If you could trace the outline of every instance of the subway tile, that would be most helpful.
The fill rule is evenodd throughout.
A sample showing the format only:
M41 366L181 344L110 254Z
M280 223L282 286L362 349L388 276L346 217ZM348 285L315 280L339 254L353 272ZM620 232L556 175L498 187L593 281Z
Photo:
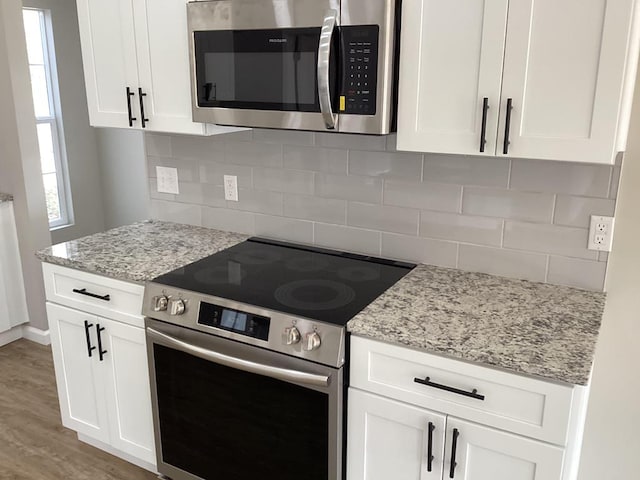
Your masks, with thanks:
M264 167L283 167L282 145L276 144L268 144L248 142L225 142L225 159L226 163Z
M555 195L548 193L519 192L511 190L476 187L464 187L462 212L466 214L475 215L499 217L507 219L514 219L534 222L551 223L553 214Z
M204 137L180 135L173 135L171 139L173 154L175 158L187 159L199 159L220 161L224 161L224 143L215 137Z
M419 233L421 237L425 237L494 246L500 246L502 242L503 224L503 219L481 217L429 211L421 211L420 228Z
M420 214L418 210L409 209L397 207L363 203L349 202L347 209L347 224L352 226L365 228L375 230L413 235L417 235L419 219Z
M253 140L253 129L237 129L234 131L228 132L223 134L219 134L214 137L218 140L225 142L249 142Z
M224 175L233 175L238 177L238 187L252 187L252 167L243 165L237 165L222 163L207 161L201 161L199 165L200 179L201 182L215 185L224 185Z
M412 236L399 235L388 233L382 233L382 256L384 257L413 262L452 268L456 267L458 243L416 237Z
M581 164L551 161L514 159L512 165L510 188L516 190L546 192L607 198L609 192L610 172L612 167L603 165Z
M400 182L396 181L386 180L384 184L384 204L389 205L430 210L452 212L459 212L460 210L462 187L458 185L452 185L426 182L420 183Z
M550 256L549 269L547 281L553 284L557 284L597 291L603 291L606 273L607 264L603 262L591 261L564 257Z
M386 136L386 150L390 152L396 152L397 150L397 135L398 134L394 133Z
M195 205L157 200L151 200L151 216L153 219L165 221L198 226L202 226L202 213L200 205Z
M224 187L222 186L206 184L201 184L203 200L203 205L206 206L223 208L227 206L224 193Z
M313 244L313 223L306 221L289 218L279 217L264 215L255 215L255 234L262 236L309 244Z
M314 173L309 171L285 169L265 168L254 168L253 177L254 187L264 189L286 193L309 194L313 194L314 190Z
M326 223L341 224L346 224L346 208L347 203L345 200L331 199L312 196L289 194L284 194L284 216Z
M603 262L608 262L609 256L609 252L604 251L600 251L598 257L598 261Z
M347 174L348 150L343 150L324 148L300 146L294 146L284 145L284 167L287 168L307 170L330 173L338 173Z
M547 256L545 255L487 247L460 244L459 249L458 268L469 271L485 273L507 277L541 282L545 281L547 262Z
M322 197L334 198L372 203L382 203L382 179L371 177L322 174L316 174L315 181L315 194Z
M616 199L618 195L621 178L621 166L615 166L612 171L609 198Z
M432 154L425 154L424 161L423 181L492 187L508 187L510 160L503 158L481 157Z
M252 235L254 234L254 214L252 213L224 208L220 208L202 207L202 224L206 227L220 230Z
M331 248L372 255L380 256L381 233L375 231L343 226L315 223L315 230L314 243L320 246Z
M203 185L199 183L185 182L179 182L179 193L176 197L176 202L195 204L201 205L204 204Z
M149 194L151 199L158 200L175 201L177 195L158 192L157 187L157 178L149 178Z
M595 260L598 252L587 250L588 234L588 229L583 229L563 226L507 221L505 225L504 242L503 247L512 249L521 250Z
M307 132L291 130L280 130L258 129L253 129L253 140L257 142L293 145L314 145L314 132Z
M400 179L407 181L420 182L422 171L422 156L418 154L381 152L374 152L354 150L349 153L349 174L372 176L385 178Z
M145 139L146 155L151 156L171 157L172 155L171 136L165 135L161 135L145 133Z
M227 208L248 211L265 214L279 215L283 215L283 197L282 193L265 190L251 189L240 188L238 196L239 202L229 201L226 204Z
M554 223L561 225L589 228L591 215L613 216L615 208L615 200L611 199L602 199L587 197L563 196L558 196L556 203Z
M323 147L377 151L384 151L386 148L386 141L385 136L380 136L353 134L325 133L315 133L315 145Z
M180 159L149 156L148 159L148 173L150 178L157 178L156 166L178 168L178 177L179 181L188 182L199 182L199 170L197 161L188 159Z

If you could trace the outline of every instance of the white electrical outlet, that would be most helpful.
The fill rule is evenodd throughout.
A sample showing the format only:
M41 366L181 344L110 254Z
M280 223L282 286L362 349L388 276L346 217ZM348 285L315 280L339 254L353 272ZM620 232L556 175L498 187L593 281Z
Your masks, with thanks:
M588 249L593 250L611 252L614 228L614 217L598 216L592 215L590 224Z
M178 172L177 168L165 167L160 166L156 166L157 182L157 191L161 193L165 193L178 195L179 193Z
M225 199L229 201L233 201L238 202L238 193L237 176L224 175L224 183Z

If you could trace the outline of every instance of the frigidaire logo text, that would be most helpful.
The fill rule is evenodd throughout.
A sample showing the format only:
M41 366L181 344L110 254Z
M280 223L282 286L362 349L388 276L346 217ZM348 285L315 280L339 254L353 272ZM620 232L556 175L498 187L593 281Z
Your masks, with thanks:
M269 41L269 43L287 43L288 40L285 38L270 38Z

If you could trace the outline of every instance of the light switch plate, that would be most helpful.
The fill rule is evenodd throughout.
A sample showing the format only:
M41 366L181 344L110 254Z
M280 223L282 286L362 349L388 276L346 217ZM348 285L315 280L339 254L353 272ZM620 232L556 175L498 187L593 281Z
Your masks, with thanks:
M156 166L157 182L157 191L161 193L165 193L179 195L178 172L177 168L168 167Z

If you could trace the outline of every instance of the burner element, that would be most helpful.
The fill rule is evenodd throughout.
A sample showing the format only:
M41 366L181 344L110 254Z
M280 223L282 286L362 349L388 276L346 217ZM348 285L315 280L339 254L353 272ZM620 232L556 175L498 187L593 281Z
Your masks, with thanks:
M354 282L362 282L376 280L380 278L380 273L378 269L372 267L364 266L356 266L350 267L341 268L337 273L340 278L347 281Z
M282 259L282 257L279 253L261 249L253 249L235 254L233 258L240 263L248 265L265 265L274 263Z
M339 308L349 304L355 299L356 293L352 288L345 284L328 280L316 280L310 279L291 282L280 286L275 292L275 297L277 301L286 306L300 310L310 311L319 310L330 310Z
M240 263L229 261L227 266L217 266L209 268L205 268L194 273L194 279L198 282L205 285L241 285L242 281L246 276L246 272L242 267Z

